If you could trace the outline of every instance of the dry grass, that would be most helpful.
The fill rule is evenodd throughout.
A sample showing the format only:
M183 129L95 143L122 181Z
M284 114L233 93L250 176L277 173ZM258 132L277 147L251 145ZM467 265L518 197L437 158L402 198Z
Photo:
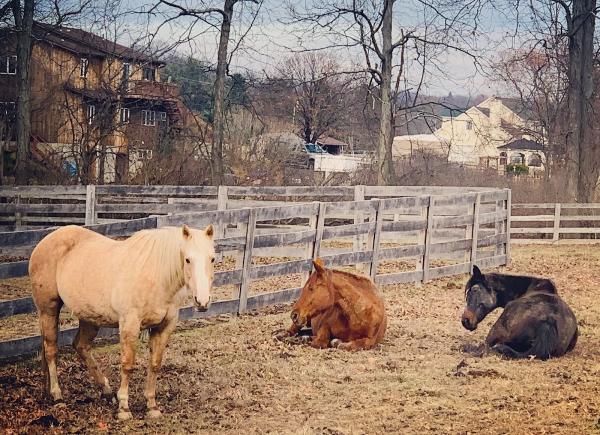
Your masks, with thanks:
M166 415L156 423L141 420L144 411L143 388L146 349L143 345L132 385L131 407L138 420L124 424L115 421L115 405L101 401L73 353L64 353L58 369L67 405L52 405L42 398L38 361L30 360L0 368L0 381L3 393L0 397L0 426L16 432L46 432L45 423L55 418L61 425L53 431L60 432L228 433L451 433L562 433L583 434L600 430L600 309L595 271L600 269L600 250L598 246L556 247L521 246L513 250L513 264L507 268L509 272L550 276L556 281L561 292L578 316L581 336L576 349L566 357L545 361L511 361L478 352L486 334L497 315L485 320L474 334L463 330L458 319L463 307L464 276L440 280L422 286L396 285L382 288L389 312L389 326L385 342L375 350L356 353L333 350L315 350L306 346L272 339L273 332L288 325L288 307L273 308L262 313L183 324L170 342L157 393ZM97 358L114 386L118 379L118 348L114 345L97 348Z

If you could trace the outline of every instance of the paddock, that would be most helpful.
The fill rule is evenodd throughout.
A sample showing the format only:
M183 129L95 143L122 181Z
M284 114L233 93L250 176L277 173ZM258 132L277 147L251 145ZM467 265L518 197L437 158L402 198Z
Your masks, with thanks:
M398 188L392 193L374 189L362 198L310 198L300 204L265 204L263 197L244 210L216 205L216 209L182 216L172 206L138 219L88 223L96 230L118 238L140 228L177 224L190 219L199 227L216 219L220 227L218 247L224 257L216 278L218 303L199 319L189 308L181 309L184 318L169 344L158 386L158 399L166 415L157 422L144 421L143 383L145 378L146 346L142 343L131 388L131 408L136 420L124 424L116 421L114 404L102 401L69 346L61 347L58 373L67 403L55 405L43 397L39 359L26 356L37 349L35 318L27 304L28 279L22 271L32 243L48 230L34 229L0 233L6 263L0 265L5 302L0 303L6 309L0 321L2 350L13 353L11 362L0 365L0 428L15 432L61 432L256 433L416 433L588 433L599 429L600 315L592 271L599 269L600 251L597 245L577 246L523 245L510 249L510 192L478 189L464 192ZM465 274L475 262L489 270L506 264L511 257L512 262L501 270L550 276L578 317L581 336L575 351L562 358L546 361L507 361L483 353L482 341L496 315L488 317L473 334L463 329L458 318L463 310ZM375 278L386 301L389 320L388 334L382 345L371 351L350 353L334 349L318 351L300 343L274 340L274 332L289 325L289 306L310 267L310 260L320 254L334 267L357 268ZM95 353L113 385L119 379L119 350L111 337L100 340ZM64 312L61 342L68 344L72 335L73 320ZM10 214L25 210L9 201L4 209ZM86 207L88 218L100 219ZM280 188L279 194L289 194L289 188Z
M319 351L303 345L272 340L273 331L288 325L288 306L276 306L240 316L226 316L182 322L170 343L157 391L166 415L157 422L144 421L143 387L146 349L143 344L133 380L132 411L137 419L125 424L116 422L114 405L101 401L74 353L67 350L59 359L59 374L64 388L66 405L53 405L43 398L37 358L1 367L0 427L18 432L46 432L50 422L61 424L53 432L258 433L466 433L594 433L600 426L600 313L595 276L589 272L600 268L600 246L530 246L513 247L511 265L505 271L552 276L561 293L578 315L581 336L576 349L565 357L546 361L507 361L491 355L481 355L481 343L496 316L485 320L473 334L463 329L458 320L463 307L465 275L444 278L421 285L399 284L382 286L390 320L387 337L377 350L355 353L334 350ZM97 345L96 355L112 383L118 381L118 345Z

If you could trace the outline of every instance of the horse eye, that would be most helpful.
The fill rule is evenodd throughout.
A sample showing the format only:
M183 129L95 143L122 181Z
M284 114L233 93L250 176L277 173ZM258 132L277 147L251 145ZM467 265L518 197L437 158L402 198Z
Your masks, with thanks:
M215 257L212 257L211 259L211 263L214 263L215 261Z
M185 260L187 264L190 264L190 260L191 259L187 258Z

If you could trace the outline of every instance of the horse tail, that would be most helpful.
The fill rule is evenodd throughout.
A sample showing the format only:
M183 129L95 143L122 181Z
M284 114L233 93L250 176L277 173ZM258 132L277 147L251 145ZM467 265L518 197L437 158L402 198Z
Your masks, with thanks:
M574 334L568 347L567 348L566 352L570 352L575 346L578 340L578 335L579 335L577 326L576 326Z
M552 355L552 350L555 346L558 340L558 332L556 322L552 319L545 319L536 327L536 335L531 347L527 350L520 352L514 349L509 345L504 343L495 345L493 349L503 355L509 357L519 359L528 358L533 356L541 360L547 360Z

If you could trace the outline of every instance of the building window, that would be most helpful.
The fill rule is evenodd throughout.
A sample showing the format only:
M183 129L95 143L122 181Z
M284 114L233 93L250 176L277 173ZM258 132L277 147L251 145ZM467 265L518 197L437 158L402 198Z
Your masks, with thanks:
M500 155L500 165L506 165L507 163L507 153L505 152L501 152Z
M16 106L15 102L0 102L0 119L14 119L16 112Z
M129 123L130 117L130 109L128 108L121 108L120 111L120 122L124 124L125 124Z
M137 148L136 153L137 160L150 160L152 157L152 150L146 149L138 149Z
M473 127L472 121L467 121L466 129L468 130L472 130L472 126Z
M15 75L17 67L17 55L4 55L0 57L0 74L4 74Z
M89 60L86 58L81 58L80 61L80 77L85 78L87 77L89 64Z
M516 154L511 155L510 162L514 165L522 165L525 163L525 159L524 154L520 153L516 153Z
M160 117L160 121L166 122L167 120L167 113L165 112L159 112Z
M96 115L96 109L94 105L88 105L87 108L87 116L88 124L92 124L93 121Z
M528 166L535 167L541 167L542 165L542 159L540 154L534 153L535 154L531 154L528 159Z
M123 81L128 81L130 76L131 70L131 65L128 63L124 63L123 66Z
M151 81L155 81L155 68L151 67L144 67L143 70L143 80Z
M156 113L155 111L147 110L142 110L142 124L146 126L155 126L156 124Z

